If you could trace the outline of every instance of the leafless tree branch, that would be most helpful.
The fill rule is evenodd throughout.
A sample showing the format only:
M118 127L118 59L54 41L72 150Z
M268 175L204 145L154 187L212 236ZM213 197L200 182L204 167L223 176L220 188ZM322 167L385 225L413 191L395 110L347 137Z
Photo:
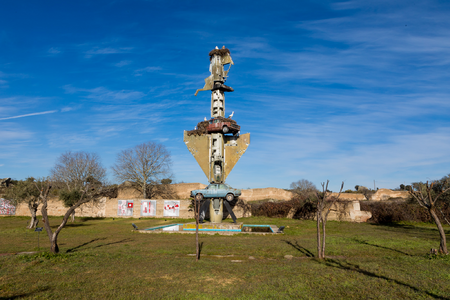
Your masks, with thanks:
M159 183L163 178L169 176L171 172L171 157L164 145L153 142L147 142L126 150L121 151L117 156L116 164L112 168L115 176L118 180L125 181L131 181L137 184L142 192L144 199L148 199L147 186L157 182Z

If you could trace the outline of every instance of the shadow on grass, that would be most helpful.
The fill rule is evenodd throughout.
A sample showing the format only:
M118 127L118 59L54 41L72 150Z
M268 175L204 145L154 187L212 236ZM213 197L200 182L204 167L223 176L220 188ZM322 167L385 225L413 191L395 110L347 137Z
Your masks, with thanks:
M315 257L313 253L299 244L297 241L291 242L293 241L283 240L282 241L291 246L300 252L308 257Z
M94 239L88 242L82 244L73 248L71 248L66 251L66 253L75 252L76 252L76 250L80 248L90 244L97 241L101 240L105 240L107 238L97 238L95 239Z
M388 227L404 229L412 230L413 229L426 230L431 229L433 228L424 228L418 227L414 225L408 224L404 224L393 222L391 223L384 223L380 224L376 223L371 223L369 224L373 226L384 227ZM431 224L433 223L428 223Z
M380 227L388 227L400 229L415 230L416 230L420 232L439 231L438 230L435 223L434 222L430 223L421 223L419 222L417 223L419 226L411 224L405 224L394 222L390 223L386 223L380 224L374 223L370 223L370 225ZM450 233L450 229L443 228L446 233ZM441 224L445 225L444 226L446 225L445 222Z
M63 227L66 228L73 228L80 227L91 226L91 224L75 223L68 223ZM57 225L51 225L50 227L53 229L59 228L60 224Z
M94 220L103 220L106 218L102 217L78 217L80 218L76 218L81 222L84 222Z
M65 252L67 253L78 252L76 251L83 247L93 243L97 241L104 240L108 239L105 237L103 238L99 238L93 239L78 246L69 249ZM92 247L93 248L98 248L111 245L123 243L133 241L133 239L129 238L118 241L102 244Z
M394 223L387 223L381 224L371 223L370 225L386 231L401 233L406 235L420 238L426 240L434 240L439 234L438 230L435 224L433 223L417 223L419 226L411 224L404 224L398 223L392 222ZM450 230L444 227L444 231L446 234L450 234ZM424 225L427 224L426 228ZM420 224L423 224L421 227Z
M21 293L19 294L6 297L0 297L0 300L21 299L22 299L25 297L31 297L35 298L32 295L36 293L43 292L44 292L50 289L50 287L42 287L40 288L39 288L34 291L27 293Z
M112 242L104 244L98 245L92 248L98 248L111 245L118 244L122 243L127 242L133 241L133 239L129 238L121 240L120 241Z
M374 244L372 244L364 240L357 238L352 238L352 240L360 244L362 244L375 247L384 249L399 253L408 256L414 256L410 254L399 250L387 247Z
M360 269L359 265L341 261L334 259L326 259L323 261L318 260L319 263L323 263L327 266L344 270L357 272L366 276L376 278L383 279L411 289L415 291L415 292L424 293L433 298L438 299L450 300L450 298L443 297L427 291L422 290L409 284L396 279L390 278L386 276L377 274L366 270Z
M202 250L204 243L205 242L201 242L200 244L199 242L199 250L198 259L200 260Z

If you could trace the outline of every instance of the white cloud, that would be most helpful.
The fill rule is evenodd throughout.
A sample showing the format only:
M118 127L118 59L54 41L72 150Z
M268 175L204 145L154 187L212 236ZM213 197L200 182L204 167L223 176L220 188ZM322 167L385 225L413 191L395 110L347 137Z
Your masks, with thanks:
M60 49L55 47L51 47L47 52L52 55L55 55L61 53L61 50Z
M84 52L86 58L89 58L95 55L102 55L115 54L130 53L133 48L134 47L120 47L116 48L112 47L93 47L93 48Z
M138 100L146 96L143 92L138 91L126 90L112 91L106 88L102 87L93 88L93 89L76 88L69 85L65 85L64 88L66 92L70 94L79 93L83 93L85 94L84 98L91 99L102 102L118 102L122 103L124 101L131 101Z
M149 67L151 66L144 68L136 70L135 71L135 76L141 76L145 73L153 72L161 70L161 67Z
M127 60L122 60L124 61L121 61L115 64L116 67L121 67L131 64L131 61Z
M51 110L53 111L49 111L39 112L27 114L15 116L10 117L0 118L0 120L4 120L20 118L25 117L34 116L38 115L49 114L57 112L57 110Z
M81 149L86 146L90 146L94 145L98 142L98 138L88 133L72 133L65 132L61 133L53 133L47 136L48 142L50 147L54 148L71 149L76 150Z
M61 112L66 112L74 110L74 108L72 107L65 107L61 109Z
M2 147L11 146L11 143L26 140L32 137L32 132L25 130L14 128L14 124L3 124L0 128L0 138L2 142L0 145Z

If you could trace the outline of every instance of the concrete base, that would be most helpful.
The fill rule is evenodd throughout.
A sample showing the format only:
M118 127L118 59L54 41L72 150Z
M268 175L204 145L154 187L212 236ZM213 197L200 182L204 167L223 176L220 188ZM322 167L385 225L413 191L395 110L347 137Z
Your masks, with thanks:
M199 225L199 234L208 234L231 235L244 233L247 234L258 234L262 235L273 234L280 234L278 226L274 225L251 225L249 224L245 225L242 223L204 223ZM196 232L196 225L195 221L190 223L180 224L173 224L153 227L135 231L135 232L146 233L184 233L191 234Z
M210 230L213 231L242 231L243 222L235 223L214 223L210 222L212 223L207 223L199 224L199 230L206 231ZM193 222L191 223L187 223L183 224L183 230L196 230L196 224L197 223Z

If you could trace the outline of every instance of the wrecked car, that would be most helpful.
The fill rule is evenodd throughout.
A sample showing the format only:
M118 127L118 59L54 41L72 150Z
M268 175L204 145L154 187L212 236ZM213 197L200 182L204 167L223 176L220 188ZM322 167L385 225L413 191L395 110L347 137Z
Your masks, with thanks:
M240 130L240 126L233 120L229 118L220 117L216 117L209 120L202 121L197 124L196 129L187 131L187 136L194 135L204 135L204 134L221 132L224 134L231 133L236 136Z
M234 120L227 118L219 117L214 118L209 120L209 124L206 129L208 133L218 132L222 132L224 134L231 133L235 135L240 131L240 127Z
M191 193L191 197L195 198L195 199L200 201L204 198L224 198L228 201L232 201L235 197L239 197L241 194L241 189L235 189L224 183L213 183L209 185L204 189L192 190Z

